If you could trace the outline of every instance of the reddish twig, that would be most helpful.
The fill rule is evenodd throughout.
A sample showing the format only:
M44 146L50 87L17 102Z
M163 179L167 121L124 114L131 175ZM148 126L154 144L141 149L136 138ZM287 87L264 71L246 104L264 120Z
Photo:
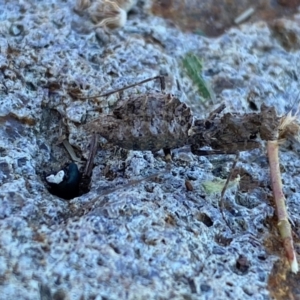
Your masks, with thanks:
M283 244L286 252L287 258L290 264L292 272L297 273L298 271L298 265L296 255L293 244L292 233L291 226L288 220L288 215L285 204L286 200L282 190L282 184L280 171L278 151L278 140L273 141L267 141L267 148L270 168L272 188L274 197L278 220L278 227L280 235L283 240Z

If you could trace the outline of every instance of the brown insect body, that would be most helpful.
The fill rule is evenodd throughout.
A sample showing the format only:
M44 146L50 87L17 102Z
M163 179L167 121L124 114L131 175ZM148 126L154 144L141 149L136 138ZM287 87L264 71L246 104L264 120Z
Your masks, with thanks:
M187 144L188 136L188 132L192 125L193 121L192 113L190 109L186 104L182 102L176 97L170 94L153 93L145 95L139 95L120 101L117 106L110 115L104 115L88 124L86 126L88 130L98 133L112 143L123 148L133 150L146 150L157 151L163 148L176 148L181 147Z
M197 120L195 121L190 134L189 142L192 146L193 153L196 153L196 149L206 146L209 146L216 150L221 150L233 153L239 151L251 150L260 147L260 139L265 140L274 140L278 138L278 131L280 119L277 115L274 107L268 107L263 104L260 113L251 113L245 114L231 113L227 113L212 120Z
M209 114L208 118L202 120L194 119L191 109L176 97L170 94L160 93L149 93L142 95L136 95L127 99L121 100L111 114L102 116L86 125L87 130L98 133L112 143L123 148L131 150L144 150L157 151L161 149L166 149L179 148L186 145L191 145L191 149L194 154L202 155L198 149L205 146L209 146L215 150L221 150L228 153L235 153L239 151L251 150L260 146L260 139L269 141L278 139L278 130L280 123L280 119L277 115L274 107L268 107L263 104L260 113L248 113L243 114L235 113L222 113L225 107L224 103ZM122 91L126 89L153 80L160 79L161 89L165 90L165 83L164 76L158 76L143 80L138 83L106 93L100 96L107 96L113 93Z

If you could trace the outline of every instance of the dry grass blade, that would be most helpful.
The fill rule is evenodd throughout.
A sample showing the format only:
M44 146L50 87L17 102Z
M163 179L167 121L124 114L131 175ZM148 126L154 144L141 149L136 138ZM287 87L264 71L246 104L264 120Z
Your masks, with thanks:
M98 135L94 134L92 137L90 146L90 150L88 159L84 170L84 176L89 177L87 178L91 177L94 164L94 158L96 154L98 146Z
M63 144L65 148L69 154L73 161L80 165L84 163L83 162L76 154L73 148L67 140L63 140Z
M85 11L87 12L90 19L96 24L93 28L102 27L107 27L111 29L122 27L126 24L127 18L127 12L136 4L137 0L97 0L93 1L87 0L77 0L76 4L74 8L75 12L81 14Z

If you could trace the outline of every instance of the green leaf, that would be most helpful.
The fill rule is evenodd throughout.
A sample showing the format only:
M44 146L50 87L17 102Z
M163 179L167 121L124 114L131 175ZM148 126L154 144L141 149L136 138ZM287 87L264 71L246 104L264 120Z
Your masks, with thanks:
M204 80L202 76L202 72L203 64L201 60L195 54L189 53L183 59L183 65L187 72L188 76L192 79L193 83L197 86L199 93L199 94L204 100L213 99L212 94L210 89Z

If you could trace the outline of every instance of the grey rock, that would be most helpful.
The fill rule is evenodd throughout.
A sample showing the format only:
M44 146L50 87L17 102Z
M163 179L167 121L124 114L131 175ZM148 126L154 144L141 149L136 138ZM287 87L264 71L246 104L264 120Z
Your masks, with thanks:
M168 73L167 92L180 94L180 99L190 106L196 116L205 117L218 103L225 102L228 111L248 112L264 103L275 107L280 114L288 111L298 94L299 51L295 49L291 52L282 47L264 22L243 25L232 29L219 38L211 39L179 31L164 20L148 13L139 3L135 14L129 17L124 27L110 32L107 38L100 38L89 22L73 12L74 1L0 1L1 11L0 40L0 186L0 284L1 296L6 299L119 299L265 299L271 299L267 287L267 279L278 257L267 252L263 245L264 237L269 231L264 221L275 213L271 203L264 201L271 192L266 183L259 191L254 190L236 198L234 191L227 191L226 200L233 210L226 209L225 214L237 234L233 235L225 224L217 204L220 195L206 195L201 185L202 181L213 180L213 168L224 161L219 157L196 157L190 154L176 154L168 172L161 157L148 152L118 151L102 138L97 154L89 193L67 202L50 194L45 187L43 172L58 170L72 159L60 143L66 138L82 159L87 159L90 136L84 129L83 124L110 112L117 102L136 93L159 91L157 81L127 90L108 99L102 98L85 99L164 72ZM217 103L201 104L195 87L182 68L181 59L187 52L193 52L202 58L206 81L219 92L216 96ZM299 175L299 157L287 147L281 157L281 163L289 170L283 174L285 185L290 195L291 218L297 225L299 221L299 197L292 194L300 189L300 181L294 178ZM268 182L269 170L255 158L264 155L264 150L257 150L241 153L240 166L260 182ZM241 276L233 271L239 253L245 254L251 263L251 271ZM187 191L184 184L186 177L193 180L194 191ZM103 173L107 165L114 174L109 181ZM94 206L82 216L81 209L92 202ZM249 232L259 242L253 244ZM183 89L178 93L176 79ZM80 32L76 24L86 28ZM222 255L216 249L225 249ZM292 161L296 162L293 167L288 167ZM259 258L265 252L263 260Z

